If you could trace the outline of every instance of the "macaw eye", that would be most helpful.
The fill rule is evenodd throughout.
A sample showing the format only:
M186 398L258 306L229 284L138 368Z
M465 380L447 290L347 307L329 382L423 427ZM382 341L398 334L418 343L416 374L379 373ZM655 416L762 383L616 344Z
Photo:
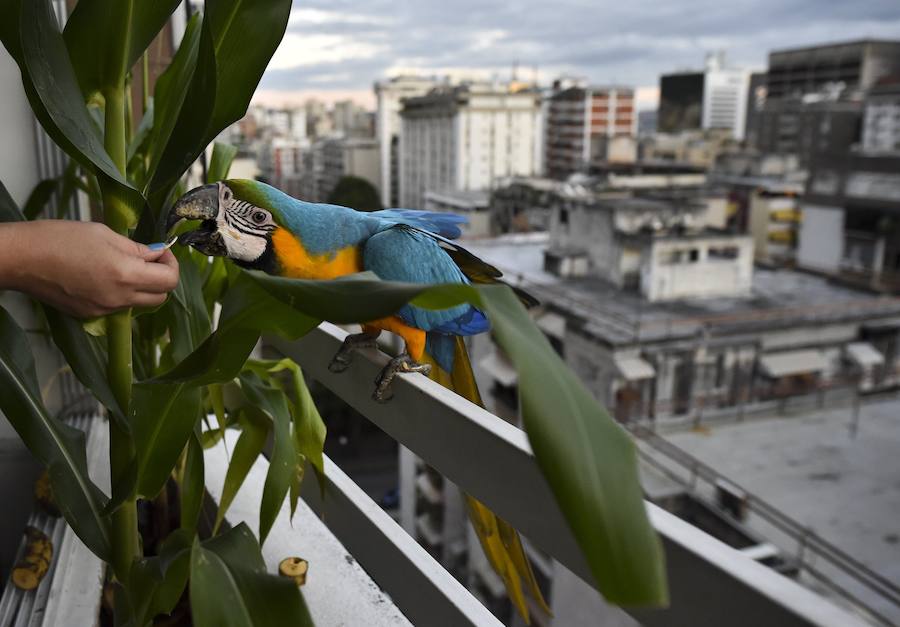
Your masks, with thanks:
M252 218L253 221L258 224L262 224L266 219L266 214L261 211L257 211L253 213Z

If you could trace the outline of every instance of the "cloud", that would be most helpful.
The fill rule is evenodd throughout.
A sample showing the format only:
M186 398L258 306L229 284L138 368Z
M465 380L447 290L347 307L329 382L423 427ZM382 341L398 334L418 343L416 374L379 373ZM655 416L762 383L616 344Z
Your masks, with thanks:
M301 35L289 32L285 34L284 38L270 61L267 71L274 72L299 67L320 67L346 61L369 58L385 52L384 47L360 41L355 41L348 36L331 34Z
M706 52L725 49L732 64L764 70L769 50L870 37L896 39L900 30L900 4L895 0L858 0L844 3L807 0L683 0L679 2L588 0L519 0L514 3L495 0L306 0L295 3L286 35L260 85L268 93L336 90L343 92L370 90L374 81L402 71L486 78L508 77L517 62L521 77L530 78L536 73L544 83L561 74L581 76L596 84L621 83L646 87L658 86L659 74L702 66Z

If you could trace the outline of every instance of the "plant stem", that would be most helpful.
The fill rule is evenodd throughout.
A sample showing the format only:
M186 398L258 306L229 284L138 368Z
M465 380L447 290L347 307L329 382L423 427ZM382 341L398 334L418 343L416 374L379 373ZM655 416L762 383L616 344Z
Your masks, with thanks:
M130 403L133 378L131 323L131 309L125 309L109 315L107 319L108 349L107 377L112 391L122 410L127 414ZM133 497L124 502L112 517L113 569L119 581L125 581L133 561L139 554L136 501ZM126 166L126 145L124 85L120 85L118 89L107 90L105 94L105 147L116 166L124 175ZM131 460L131 447L128 433L116 418L109 421L110 439L110 459L111 477L114 482L125 477ZM103 196L104 220L111 229L128 237L128 212L124 202L113 190L105 189ZM119 418L127 421L127 415Z
M142 56L142 115L146 114L149 102L149 58L148 51L145 50Z

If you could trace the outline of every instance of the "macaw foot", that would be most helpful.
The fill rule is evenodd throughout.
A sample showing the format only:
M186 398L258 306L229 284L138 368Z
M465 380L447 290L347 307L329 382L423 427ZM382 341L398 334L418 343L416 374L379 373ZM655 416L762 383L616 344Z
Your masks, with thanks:
M413 360L408 354L404 353L390 361L387 365L381 372L375 382L376 388L372 396L374 400L380 403L384 403L391 399L393 395L386 395L390 390L393 379L399 373L421 373L427 375L431 370L431 364L421 364Z
M341 347L333 358L328 367L329 371L336 373L340 373L346 370L352 362L354 351L363 348L375 348L377 345L377 337L366 333L350 334L345 339Z

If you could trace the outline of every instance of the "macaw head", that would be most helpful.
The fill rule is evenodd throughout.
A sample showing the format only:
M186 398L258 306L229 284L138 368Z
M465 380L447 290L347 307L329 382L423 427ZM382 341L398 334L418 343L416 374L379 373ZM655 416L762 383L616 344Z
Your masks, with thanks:
M263 268L272 255L272 234L282 226L280 212L266 197L267 186L256 181L235 179L197 187L184 195L173 205L167 220L168 232L183 219L203 221L198 229L179 235L179 243L192 246L203 254L214 256L226 256L245 267Z

